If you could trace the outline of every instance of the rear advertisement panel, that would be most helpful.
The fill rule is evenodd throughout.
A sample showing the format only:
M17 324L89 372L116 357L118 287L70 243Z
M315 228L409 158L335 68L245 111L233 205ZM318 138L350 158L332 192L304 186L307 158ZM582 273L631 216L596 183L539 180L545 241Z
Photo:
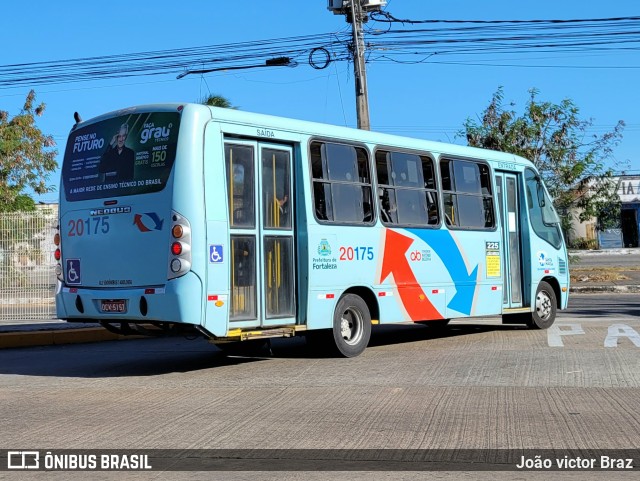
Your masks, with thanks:
M77 201L158 192L164 188L169 177L175 159L180 117L179 112L155 112L123 115L79 128L71 133L66 147L62 171L64 193L67 201Z

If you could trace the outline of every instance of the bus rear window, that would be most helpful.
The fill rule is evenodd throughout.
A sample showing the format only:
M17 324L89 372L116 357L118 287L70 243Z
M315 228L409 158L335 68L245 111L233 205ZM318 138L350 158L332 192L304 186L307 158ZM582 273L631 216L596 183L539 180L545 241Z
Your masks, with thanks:
M71 133L66 147L62 170L62 178L66 201L75 201L143 194L161 191L165 187L175 159L180 117L178 112L154 112L124 115L79 128Z

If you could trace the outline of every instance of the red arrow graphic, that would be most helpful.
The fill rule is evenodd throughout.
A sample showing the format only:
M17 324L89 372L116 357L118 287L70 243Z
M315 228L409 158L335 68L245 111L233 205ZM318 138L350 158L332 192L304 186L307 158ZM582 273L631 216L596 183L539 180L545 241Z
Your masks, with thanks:
M134 224L138 227L141 232L148 232L151 230L150 229L146 227L143 223L141 219L142 216L139 214L135 214L134 219Z
M413 242L413 239L386 228L384 253L382 263L380 284L392 273L403 305L409 316L413 321L437 319L443 319L443 317L431 303L423 290L418 283L405 254Z

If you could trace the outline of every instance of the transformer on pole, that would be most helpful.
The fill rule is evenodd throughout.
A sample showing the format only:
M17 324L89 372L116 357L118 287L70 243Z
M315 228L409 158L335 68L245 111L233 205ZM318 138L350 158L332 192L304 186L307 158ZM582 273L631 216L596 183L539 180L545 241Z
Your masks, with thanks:
M372 11L378 11L387 4L386 0L328 0L328 9L338 15L345 15L347 22L352 23L353 29L353 53L355 84L357 119L358 129L370 130L368 95L365 60L365 47L362 24L368 20L368 13Z

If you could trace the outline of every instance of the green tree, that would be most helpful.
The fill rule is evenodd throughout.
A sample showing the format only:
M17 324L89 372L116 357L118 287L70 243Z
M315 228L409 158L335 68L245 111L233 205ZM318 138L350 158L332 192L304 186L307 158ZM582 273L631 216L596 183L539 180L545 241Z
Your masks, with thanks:
M57 168L55 142L51 135L45 135L36 125L36 117L43 115L45 108L45 103L35 104L36 94L32 89L27 96L23 107L19 114L11 117L7 111L0 110L0 211L17 210L24 208L33 208L33 201L29 202L29 196L23 193L24 189L31 188L37 195L53 191L54 187L47 184L50 174Z
M32 197L26 194L18 194L11 203L4 203L0 204L0 212L21 212L34 211L36 210L36 206L35 202Z
M469 145L512 153L529 159L536 165L554 201L555 206L561 218L563 230L568 233L571 224L570 209L578 208L580 221L599 216L608 219L619 217L620 202L612 168L607 166L612 160L613 149L621 140L625 122L619 121L610 132L599 135L587 133L593 123L592 119L584 120L579 117L579 108L568 98L557 104L538 100L538 90L532 88L523 114L519 115L512 104L505 108L503 90L501 86L494 94L489 104L478 121L468 118L464 124L464 130L458 134L465 136Z
M225 108L236 109L237 107L232 105L230 101L226 97L219 95L215 94L211 94L201 99L200 103L209 106Z

